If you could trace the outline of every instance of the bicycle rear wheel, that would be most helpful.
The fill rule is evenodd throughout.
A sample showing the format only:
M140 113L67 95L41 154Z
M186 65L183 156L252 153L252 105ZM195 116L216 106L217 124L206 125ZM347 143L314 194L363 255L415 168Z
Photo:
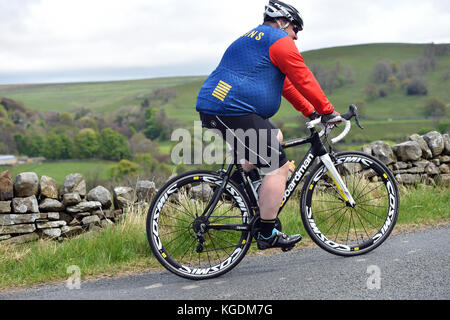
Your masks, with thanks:
M208 221L200 217L211 199L215 190L221 186L222 180L217 172L201 170L183 174L169 181L155 196L149 209L146 223L148 240L153 253L158 260L165 268L181 277L196 280L212 278L219 276L229 271L237 265L245 255L252 241L249 223L253 215L245 196L239 188L230 180L225 189ZM199 235L201 229L202 233L200 238Z
M334 254L344 256L352 256L366 253L374 249L384 242L394 228L399 213L400 199L397 184L390 170L380 160L361 152L343 152L335 155L334 164L356 203L354 207L349 206L343 198L325 166L321 162L313 169L303 187L301 202L301 216L306 230L314 242L327 251Z

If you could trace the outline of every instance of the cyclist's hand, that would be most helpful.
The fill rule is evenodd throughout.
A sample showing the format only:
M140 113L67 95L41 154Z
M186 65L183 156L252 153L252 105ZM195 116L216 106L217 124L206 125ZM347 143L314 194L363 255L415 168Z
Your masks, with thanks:
M323 118L321 120L322 124L327 125L336 125L342 122L340 121L333 121L333 118L340 116L340 113L333 111L332 113L320 116Z
M311 121L316 119L320 117L320 115L315 111L313 111L308 117Z

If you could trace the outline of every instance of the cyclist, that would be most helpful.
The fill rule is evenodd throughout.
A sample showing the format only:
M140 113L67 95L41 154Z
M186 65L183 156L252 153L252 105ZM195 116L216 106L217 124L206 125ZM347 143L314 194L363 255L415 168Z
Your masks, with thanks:
M257 236L257 247L262 250L275 247L291 248L302 239L301 235L286 235L275 228L277 215L283 196L289 169L288 160L281 146L282 133L269 119L279 110L282 95L307 118L315 119L321 115L324 122L338 115L322 90L312 73L306 65L294 42L298 37L298 32L303 29L303 21L299 13L294 7L280 1L271 0L265 8L263 24L248 32L236 40L226 51L219 65L206 80L199 93L196 107L205 128L217 129L233 148L236 161L245 160L243 167L247 173L257 167L271 172L264 177L259 193L259 201L261 221L261 230ZM250 143L247 133L250 129L257 133L257 143ZM236 150L243 146L245 151L239 154ZM267 146L267 150L262 150L261 145Z

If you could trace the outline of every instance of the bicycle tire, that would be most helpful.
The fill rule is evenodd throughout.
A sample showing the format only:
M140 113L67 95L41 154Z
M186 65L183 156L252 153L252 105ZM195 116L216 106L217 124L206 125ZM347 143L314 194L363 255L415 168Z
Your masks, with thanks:
M209 229L204 235L205 243L198 243L194 229L194 223L210 200L213 192L223 181L217 172L205 170L195 170L175 177L166 183L158 192L153 199L148 212L146 224L147 236L150 247L155 257L167 270L181 277L193 280L199 280L208 279L220 276L234 268L243 259L251 244L252 236L250 231L220 230ZM220 200L212 214L208 223L220 222L220 224L247 224L253 216L247 197L240 188L231 181L229 181ZM193 194L198 191L201 184L201 193Z
M306 230L313 241L319 246L330 253L342 256L354 256L364 254L373 250L383 243L392 231L397 221L400 205L400 198L396 181L390 170L378 159L364 153L355 151L338 153L333 157L334 164L356 202L356 207L349 207L340 195L339 191L335 186L326 168L321 162L313 168L304 185L301 196L301 217Z

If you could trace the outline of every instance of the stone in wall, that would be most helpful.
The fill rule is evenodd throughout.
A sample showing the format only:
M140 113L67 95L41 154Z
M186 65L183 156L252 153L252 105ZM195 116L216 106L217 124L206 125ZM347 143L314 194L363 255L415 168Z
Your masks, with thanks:
M116 209L122 209L126 208L131 205L135 202L135 196L133 188L129 187L115 187L113 191L113 197L114 205Z
M63 195L67 193L78 193L83 199L86 195L86 185L85 180L84 180L82 175L78 173L74 173L67 176L66 177L64 183L62 187L61 194Z
M14 213L19 213L23 214L28 213L37 213L39 212L39 208L37 200L35 195L24 198L13 198L12 203L12 208Z
M7 201L12 199L13 197L13 182L10 174L8 170L6 170L0 174L0 201Z
M437 179L439 183L443 185L448 187L449 185L450 187L450 174L442 174L440 175L439 175Z
M33 172L25 172L17 175L14 181L14 193L15 197L26 197L35 196L38 194L39 184L39 180L37 174Z
M41 177L40 184L40 195L41 199L44 198L55 199L59 199L59 194L57 181L52 178L45 175Z
M439 167L440 173L444 174L448 174L450 173L450 169L449 165L445 164L441 164Z
M1 226L0 229L0 235L9 234L22 234L35 232L36 228L35 224L17 224L15 225L5 226Z
M65 207L73 206L78 204L82 201L81 196L77 193L67 193L62 196L63 200L62 202Z
M436 175L440 173L440 171L438 167L432 162L428 162L430 163L425 167L425 173L429 175Z
M84 217L81 222L82 224L82 225L99 224L100 224L100 218L96 215L91 215L93 216Z
M112 206L111 193L107 189L102 186L97 186L97 187L91 190L87 195L87 200L90 201L95 201L100 202L103 209L108 209Z
M73 237L79 235L83 232L83 228L80 226L63 226L61 229L61 235L65 237Z
M202 185L204 184L201 185L192 187L189 191L189 197L193 199L198 199L201 201L208 201L208 199L211 199L212 195L214 192L212 188L208 185Z
M401 160L402 161L415 161L420 159L422 155L422 150L419 143L415 141L407 141L393 146L392 149L397 158Z
M36 233L27 233L29 234L25 234L14 237L12 237L6 240L2 241L2 243L15 244L20 244L38 240L39 239L39 235Z
M422 136L426 142L432 153L432 156L435 157L440 155L444 149L444 141L443 137L439 132L435 131L432 131Z
M46 198L40 202L39 207L40 211L47 212L63 211L65 208L65 206L59 201L55 199L51 198Z
M409 137L409 138L410 141L414 141L418 143L419 144L422 151L422 157L426 159L431 159L433 156L431 151L428 146L427 142L425 141L423 137L417 134L414 134Z
M66 212L73 214L92 211L96 210L102 207L102 205L100 202L96 201L84 201L86 202L81 202L78 204L74 206L68 207L66 208Z
M145 180L141 180L136 183L136 194L138 202L142 203L145 202L149 202L154 195L156 194L156 190L155 183L151 181Z
M444 143L444 149L443 154L446 155L450 155L450 136L449 134L445 134L443 135Z
M45 229L37 229L36 233L40 236L40 238L52 239L59 238L57 237L61 236L61 229L59 228L47 228Z
M6 214L11 213L12 210L11 205L12 202L10 201L0 201L0 214Z
M59 228L67 225L68 224L64 221L49 221L45 222L40 222L36 223L36 227L39 229L55 228Z
M47 216L44 214L39 213L35 213L33 214L4 214L0 215L0 227L3 226L32 223L39 219L45 219Z
M388 143L381 141L377 141L370 144L372 153L372 155L376 157L384 163L384 164L389 165L396 162L397 160L391 148Z

